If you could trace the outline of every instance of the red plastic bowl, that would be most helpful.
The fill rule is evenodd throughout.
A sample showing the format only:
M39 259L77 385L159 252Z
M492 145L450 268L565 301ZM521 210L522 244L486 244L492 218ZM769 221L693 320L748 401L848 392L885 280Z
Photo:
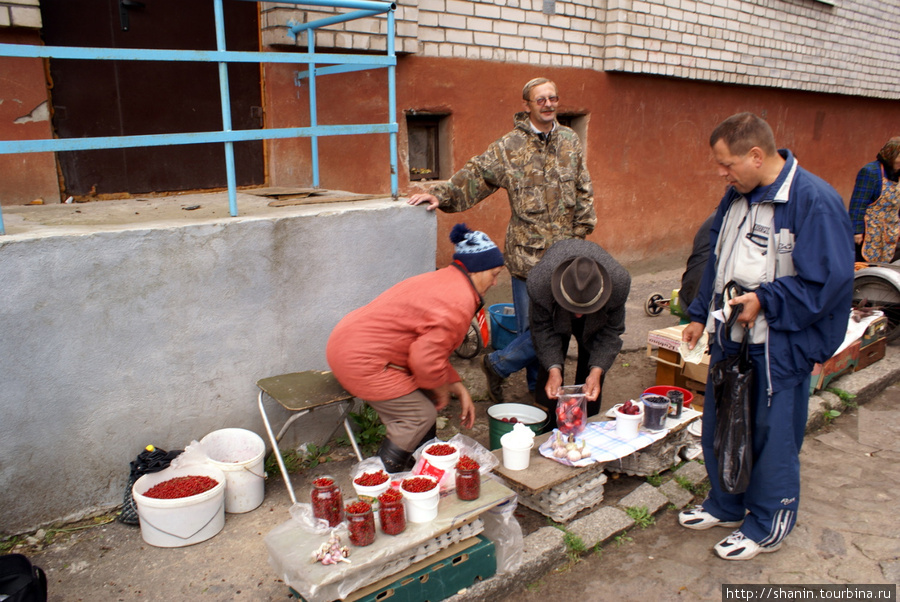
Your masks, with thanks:
M679 391L683 393L684 399L683 407L690 409L693 398L693 394L689 391L685 389L673 386L654 386L645 390L643 394L653 394L665 396L670 391Z

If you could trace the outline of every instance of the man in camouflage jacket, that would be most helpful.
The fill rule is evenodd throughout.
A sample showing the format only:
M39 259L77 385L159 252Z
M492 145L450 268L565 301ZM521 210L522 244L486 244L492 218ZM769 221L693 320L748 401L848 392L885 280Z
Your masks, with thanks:
M528 300L525 282L529 272L540 260L545 250L560 240L585 237L592 232L596 224L592 186L580 141L575 131L556 122L556 112L559 100L555 83L544 78L529 81L523 89L523 111L515 115L515 129L491 144L482 155L474 157L448 181L434 187L431 192L412 195L407 202L413 205L426 203L429 210L440 209L446 212L462 212L474 206L500 188L507 190L512 214L507 228L504 254L512 279L518 336L504 348L484 357L483 368L488 380L490 398L496 402L502 401L501 385L504 378L524 367L528 368L528 387L534 391L537 368L529 327Z

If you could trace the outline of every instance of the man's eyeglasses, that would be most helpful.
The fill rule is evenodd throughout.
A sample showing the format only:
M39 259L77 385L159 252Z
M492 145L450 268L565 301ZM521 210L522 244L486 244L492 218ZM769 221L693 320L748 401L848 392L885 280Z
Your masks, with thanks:
M558 96L551 96L549 97L540 97L533 100L533 101L540 106L543 106L549 102L552 103L556 103L560 100Z

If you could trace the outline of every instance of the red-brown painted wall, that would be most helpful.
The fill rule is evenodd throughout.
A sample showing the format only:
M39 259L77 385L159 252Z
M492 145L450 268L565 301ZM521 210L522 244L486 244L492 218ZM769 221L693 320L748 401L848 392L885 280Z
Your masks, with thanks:
M47 101L47 91L42 60L7 57L0 57L0 140L27 140L52 138L52 132L49 120L39 121L29 121L29 115L43 102ZM55 156L51 153L26 153L22 154L0 154L0 201L3 205L24 204L41 198L47 203L59 203L59 186L56 173ZM36 32L4 28L0 28L0 43L41 45L40 35Z
M546 76L558 83L562 112L588 114L587 161L594 183L598 226L591 238L628 264L677 254L686 257L695 229L715 207L725 187L709 157L708 137L713 128L728 115L747 110L764 116L774 128L778 145L793 150L802 165L829 181L848 202L858 168L870 161L887 138L900 134L900 102L864 98L696 82L650 76L585 71L577 69L544 69L493 62L409 57L399 59L397 72L401 197L428 187L407 181L405 111L414 110L450 113L452 170L459 169L469 157L483 152L488 144L512 128L514 112L521 110L521 88L531 77ZM320 141L321 186L358 192L390 192L387 135L326 138ZM321 123L360 123L387 119L385 71L318 78L319 119ZM502 241L509 216L508 199L502 190L468 212L457 215L439 213L437 265L447 264L453 249L446 236L458 220L485 231L496 241ZM281 65L267 69L267 94L271 101L268 117L273 124L307 124L307 90L293 87L293 75L273 77L272 71L287 70ZM282 143L299 151L288 161L280 160L277 144L270 159L272 183L279 185L309 185L308 141Z

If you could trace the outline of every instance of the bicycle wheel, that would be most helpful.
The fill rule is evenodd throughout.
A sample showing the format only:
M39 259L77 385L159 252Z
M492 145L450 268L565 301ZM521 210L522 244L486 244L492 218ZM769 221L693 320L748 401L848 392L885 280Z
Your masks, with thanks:
M884 313L888 321L886 332L886 341L892 341L900 336L900 291L893 283L874 275L858 276L854 281L853 307L865 307L880 310Z
M468 330L465 338L461 345L455 351L456 355L464 359L470 359L475 357L481 350L483 346L483 342L477 320L473 319Z

